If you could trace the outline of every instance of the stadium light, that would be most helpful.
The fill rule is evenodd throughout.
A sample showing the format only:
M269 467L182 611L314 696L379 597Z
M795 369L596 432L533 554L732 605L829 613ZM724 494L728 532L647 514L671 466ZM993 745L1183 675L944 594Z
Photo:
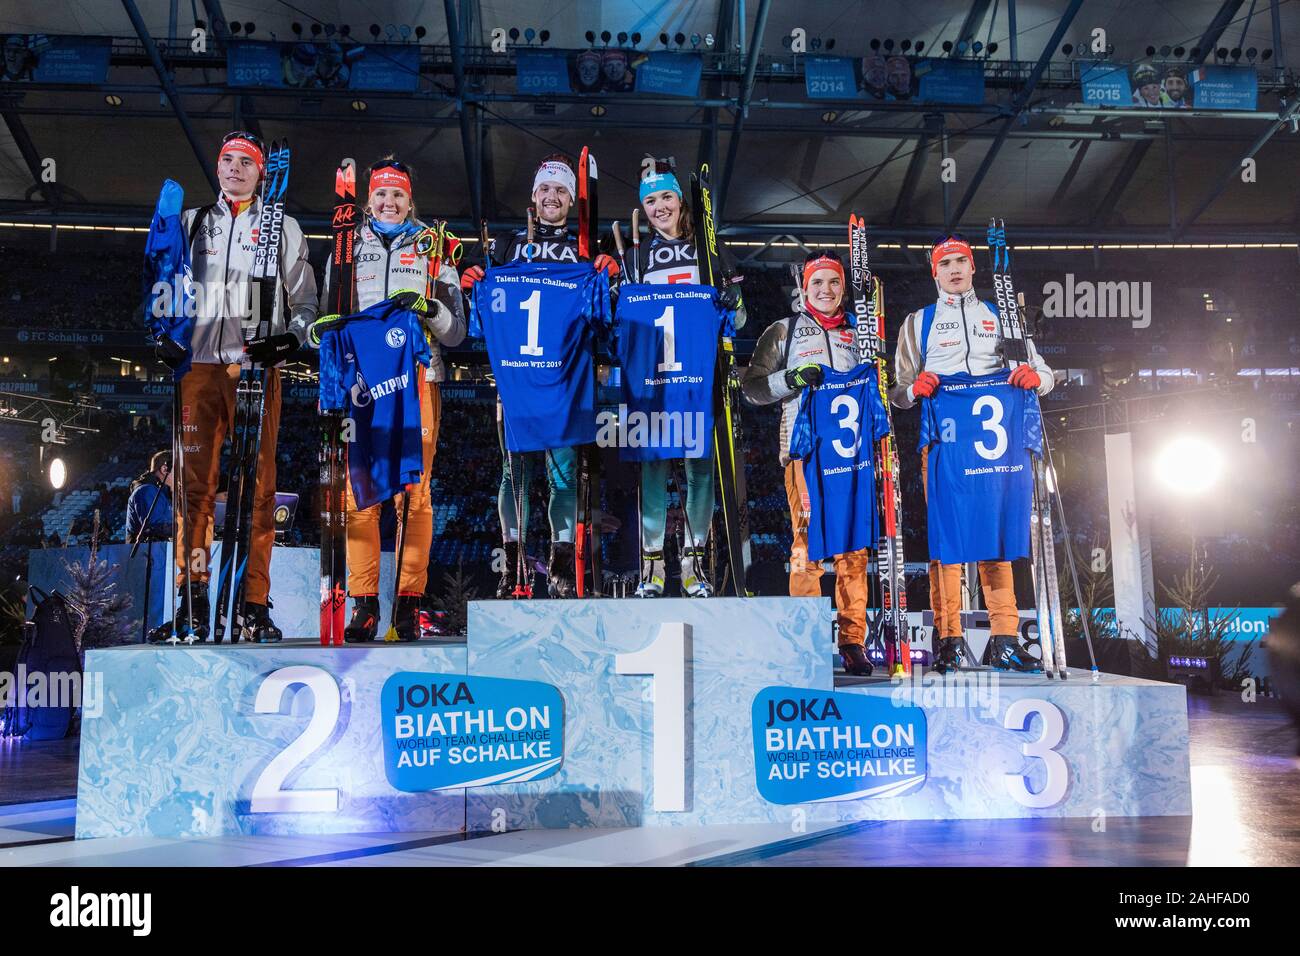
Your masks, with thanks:
M1182 497L1193 497L1201 494L1213 487L1221 479L1223 468L1223 458L1220 452L1210 441L1196 435L1184 435L1171 440L1158 454L1155 461L1156 476L1167 489Z
M48 475L51 486L56 491L62 489L66 482L67 476L67 470L64 461L58 457L51 459Z

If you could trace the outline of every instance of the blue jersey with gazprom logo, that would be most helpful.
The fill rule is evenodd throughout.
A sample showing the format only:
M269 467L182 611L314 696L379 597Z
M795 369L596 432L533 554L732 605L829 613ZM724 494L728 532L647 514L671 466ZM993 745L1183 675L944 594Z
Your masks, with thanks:
M421 422L419 389L423 387L417 363L428 364L432 357L417 315L386 300L352 317L339 329L322 334L320 353L320 402L322 410L345 410L355 422L354 440L348 445L348 469L357 506L362 509L400 493L404 486L419 482L422 468Z
M469 334L484 336L503 409L506 446L512 453L552 449L594 442L596 438L592 350L595 331L609 325L609 292L607 276L587 262L570 263L518 260L490 269L475 286Z
M929 447L927 469L927 514L930 557L946 564L988 560L1013 560L1030 555L1030 521L1033 485L1033 456L1041 455L1042 421L1036 392L1009 385L1009 371L974 377L966 373L940 376L940 389L922 402L920 448Z
M621 286L617 308L618 356L622 371L620 459L630 461L707 457L712 451L713 393L719 334L731 313L718 304L716 291L712 287L689 284L642 284Z
M804 389L791 434L790 457L802 459L803 472L809 495L808 560L813 561L876 546L879 530L878 496L874 472L874 444L889 433L889 419L880 397L876 366L864 363L844 373L825 368L823 384L815 389Z

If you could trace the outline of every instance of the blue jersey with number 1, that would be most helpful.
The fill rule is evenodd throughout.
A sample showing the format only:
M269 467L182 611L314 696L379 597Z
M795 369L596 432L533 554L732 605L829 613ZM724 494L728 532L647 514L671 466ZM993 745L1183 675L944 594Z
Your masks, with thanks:
M1033 479L1033 455L1041 455L1042 420L1036 392L1009 385L1007 369L977 377L964 373L940 376L940 389L922 403L920 448L929 447L927 467L927 516L930 557L946 564L988 560L1012 560L1029 556Z
M874 444L889 433L889 419L880 397L877 371L874 364L861 364L846 373L825 368L823 385L803 392L791 433L790 455L801 460L809 497L808 560L815 561L876 546L879 530L879 513L874 468Z
M506 447L511 453L560 448L596 441L592 352L594 332L609 325L609 293L607 276L589 264L518 260L489 270L475 287L469 334L484 336L503 409Z
M626 440L620 443L620 459L626 461L708 457L712 445L714 372L720 333L732 313L719 305L714 288L691 284L642 284L621 286L617 311L619 361L622 367L622 399L627 411Z

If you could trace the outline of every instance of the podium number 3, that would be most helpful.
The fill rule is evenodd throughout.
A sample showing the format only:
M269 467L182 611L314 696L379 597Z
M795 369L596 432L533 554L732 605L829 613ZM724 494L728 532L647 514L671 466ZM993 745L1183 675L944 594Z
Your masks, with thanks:
M1041 717L1042 731L1040 738L1022 744L1022 753L1027 757L1043 760L1046 768L1046 783L1038 793L1030 791L1026 777L1019 773L1005 774L1004 781L1011 796L1021 805L1033 809L1043 809L1059 803L1065 796L1069 781L1069 768L1063 756L1054 749L1062 740L1065 728L1064 716L1059 708L1044 699L1021 698L1011 702L1003 721L1004 728L1027 732L1032 715L1036 713Z
M250 813L309 812L335 812L338 808L338 789L285 790L282 785L292 771L330 738L339 718L341 701L339 685L327 671L313 666L288 666L272 672L262 682L255 698L255 712L262 714L280 714L285 691L296 685L303 685L312 692L313 708L308 725L300 735L271 760L254 782L250 806Z
M686 810L686 665L691 653L691 626L682 622L662 623L655 641L638 652L615 655L615 672L621 675L650 675L654 682L653 725L653 810L661 812L680 812Z

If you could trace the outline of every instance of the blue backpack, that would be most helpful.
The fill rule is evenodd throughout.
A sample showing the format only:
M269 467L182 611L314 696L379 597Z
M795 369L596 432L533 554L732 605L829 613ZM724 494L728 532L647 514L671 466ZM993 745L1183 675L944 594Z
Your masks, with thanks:
M36 606L31 619L23 624L23 639L15 664L15 671L26 674L26 687L32 687L32 675L45 674L45 687L68 686L67 679L50 680L52 674L81 674L82 668L73 637L66 599L57 591L48 594L34 586L29 589ZM61 739L67 735L72 726L73 707L65 701L55 705L43 701L41 706L32 706L22 699L19 686L14 685L10 705L5 709L3 722L4 734L10 736L23 736L31 740Z

